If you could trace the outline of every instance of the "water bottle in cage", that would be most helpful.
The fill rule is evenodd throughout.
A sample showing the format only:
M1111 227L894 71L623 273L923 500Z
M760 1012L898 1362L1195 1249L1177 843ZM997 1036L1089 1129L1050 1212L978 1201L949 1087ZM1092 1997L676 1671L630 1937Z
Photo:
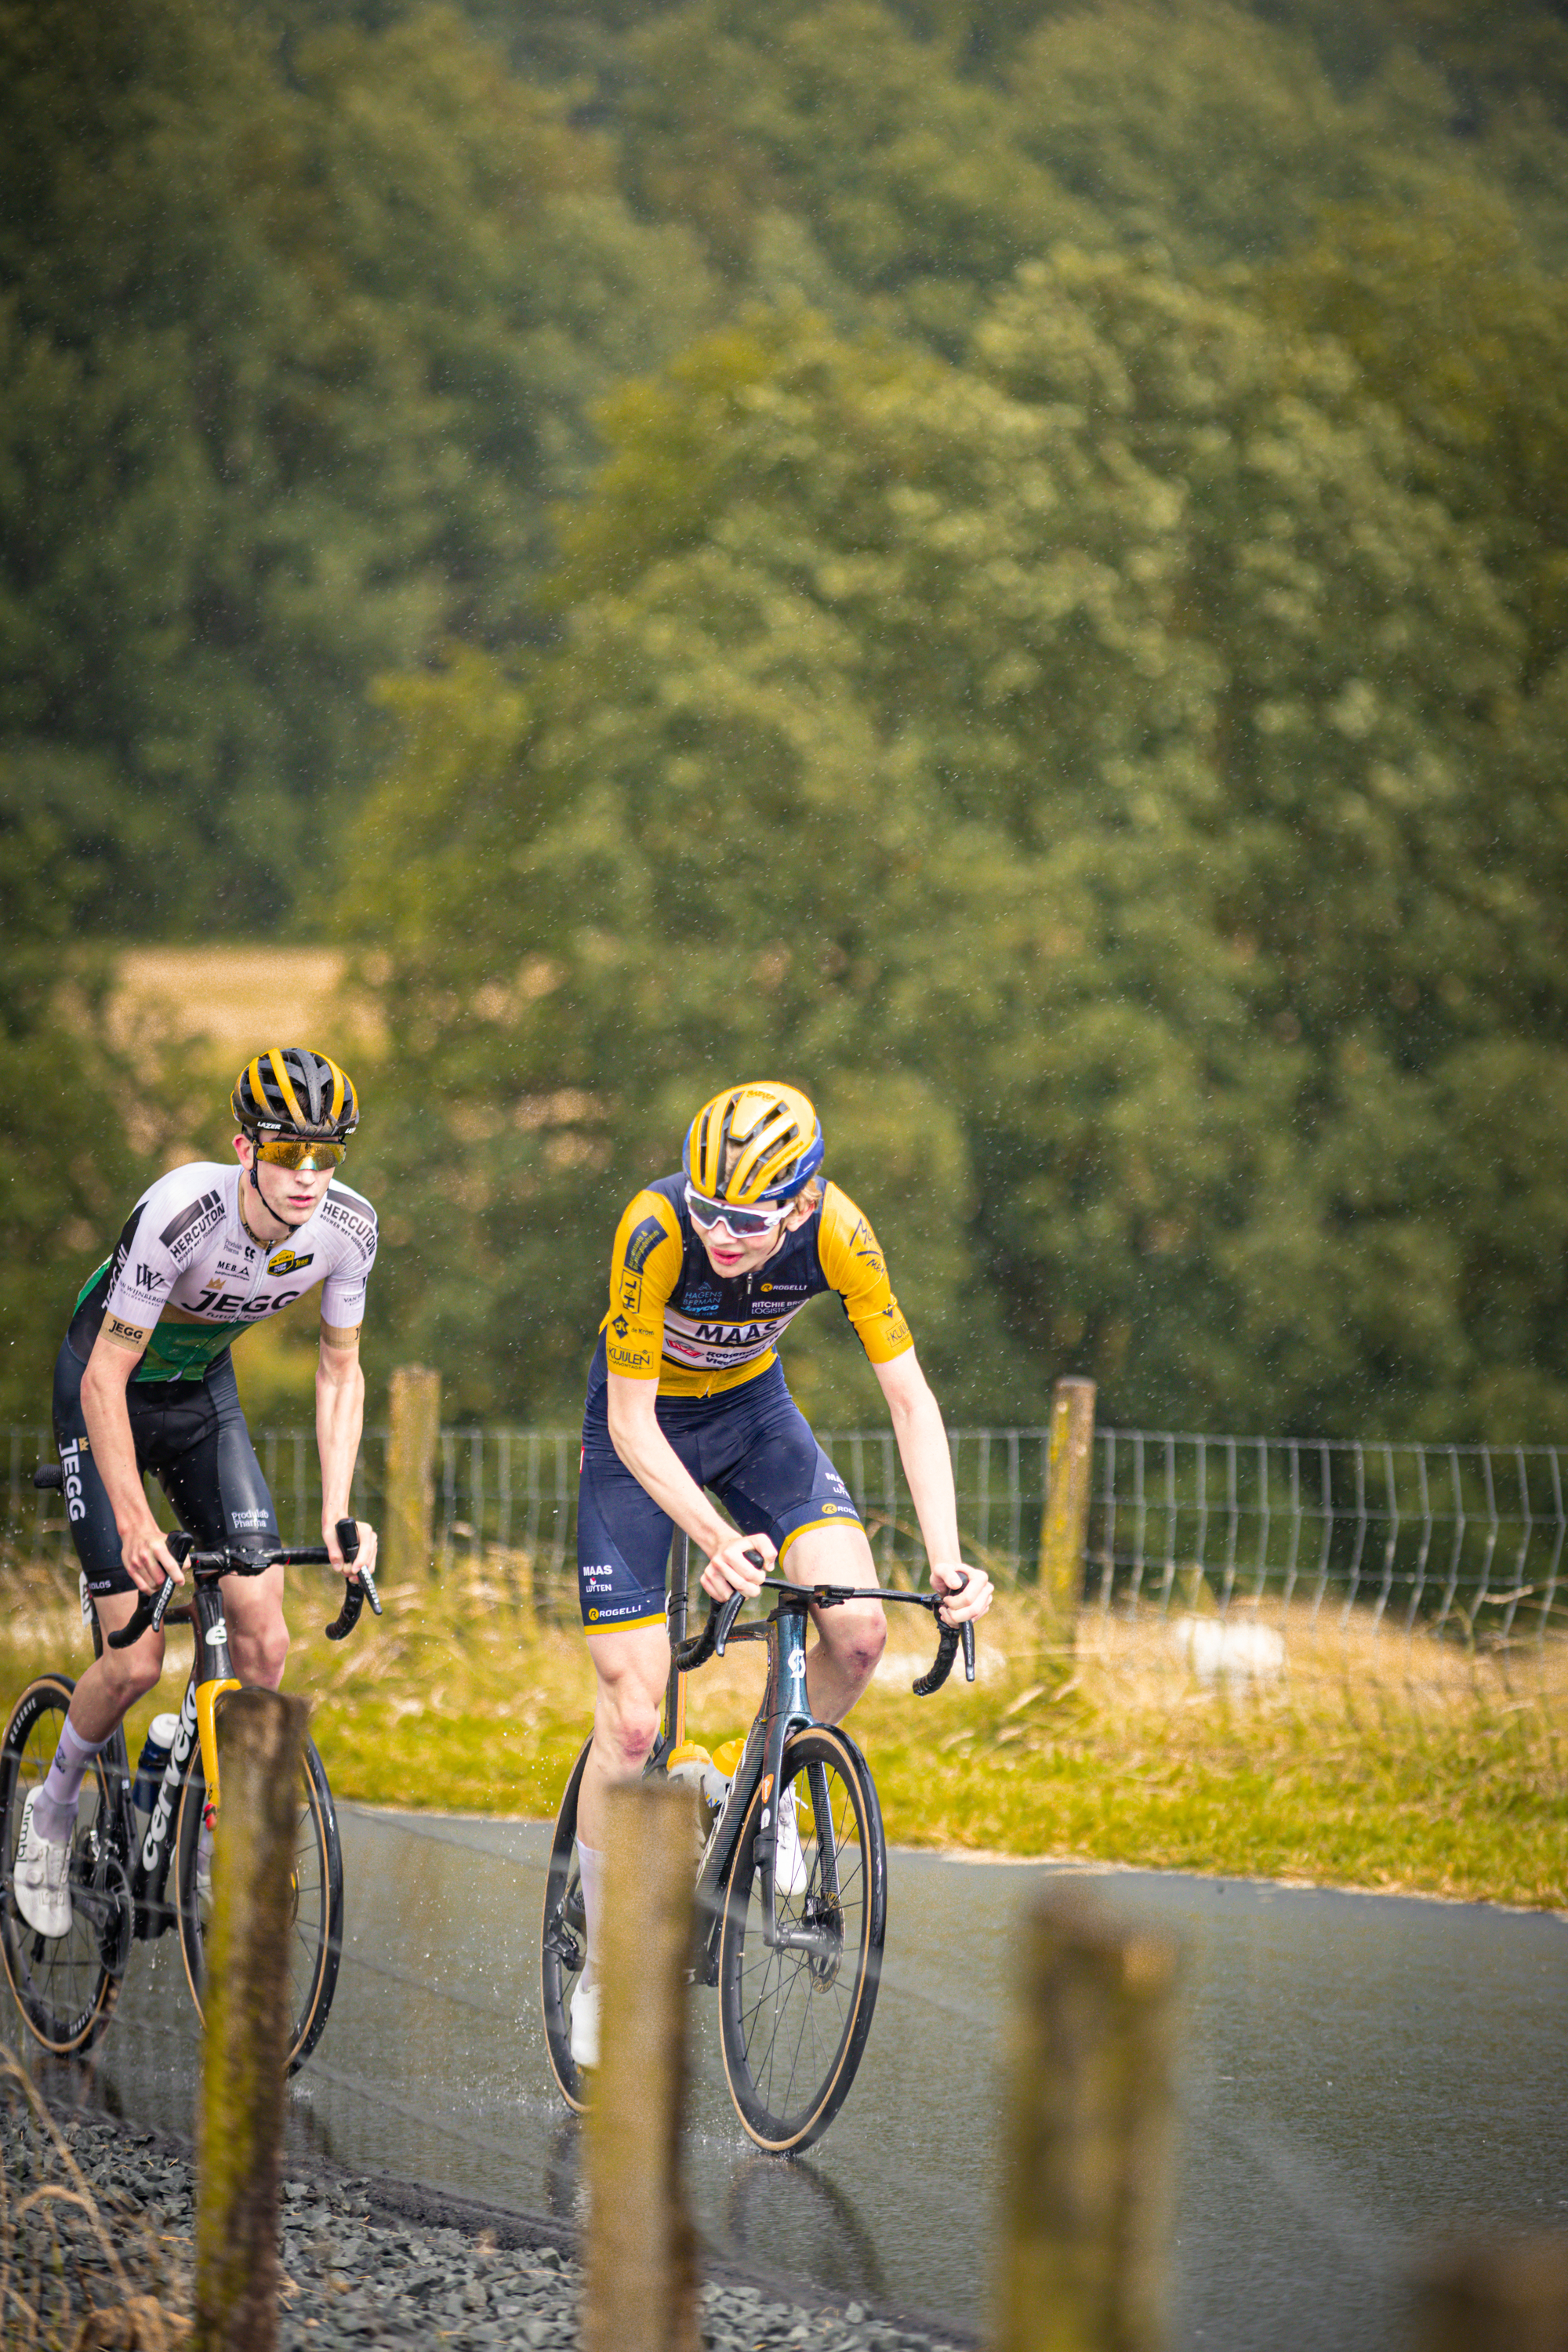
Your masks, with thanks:
M138 1759L132 1788L132 1802L138 1811L150 1816L155 1805L158 1790L179 1727L179 1717L173 1713L163 1713L153 1717Z

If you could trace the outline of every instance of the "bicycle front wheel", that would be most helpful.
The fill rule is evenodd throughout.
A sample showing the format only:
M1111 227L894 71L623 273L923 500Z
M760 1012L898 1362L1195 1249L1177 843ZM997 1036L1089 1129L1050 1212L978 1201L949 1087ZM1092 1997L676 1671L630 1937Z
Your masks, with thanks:
M740 1833L727 1892L720 1956L721 2042L726 2076L742 2123L752 2140L772 2153L799 2152L819 2138L842 2105L860 2061L875 2007L886 1918L886 1849L879 1808L868 1769L856 1744L837 1727L817 1727L792 1738L784 1748L784 1782L794 1790L800 1853L791 1885L780 1885L775 1905L778 1928L810 1936L805 1948L771 1948L765 1941L762 1881L757 1854L763 1790L755 1791Z
M110 1933L105 1890L100 1892L98 1925L89 1914L94 1877L102 1878L112 1813L103 1755L93 1758L82 1783L69 1877L73 1898L73 1920L65 1937L48 1939L29 1927L16 1909L12 1879L26 1797L42 1783L52 1763L75 1684L66 1676L46 1675L30 1684L16 1705L0 1748L0 1868L5 1879L0 1903L0 1945L9 1981L27 2027L43 2047L59 2056L81 2054L100 2038L113 2013L124 1959L105 1943ZM129 1941L121 1936L116 1921L112 1939Z
M546 2047L552 2070L564 2099L576 2113L584 2111L587 2087L571 2053L570 2004L586 1962L586 1929L576 1852L577 1805L583 1774L592 1742L588 1740L577 1758L556 1818L548 1866L542 1927L541 1990Z
M292 1864L289 1981L289 2033L286 2068L291 2074L306 2062L323 2031L334 1995L342 1948L343 1898L342 1856L334 1806L323 1766L312 1740L306 1738L301 1755ZM210 1869L203 1867L202 1835L207 1808L204 1767L199 1748L193 1754L182 1790L176 1822L175 1866L181 1944L189 1987L199 2015L203 2016L206 1978L205 1949L211 1912ZM213 1832L215 1842L222 1838L221 1807Z

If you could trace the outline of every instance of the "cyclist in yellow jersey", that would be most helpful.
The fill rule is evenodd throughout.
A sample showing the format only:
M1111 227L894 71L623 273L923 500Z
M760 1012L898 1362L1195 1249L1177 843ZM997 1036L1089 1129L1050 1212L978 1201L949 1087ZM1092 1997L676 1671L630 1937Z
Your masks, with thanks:
M595 1925L606 1788L639 1773L654 1744L668 1663L664 1583L672 1529L679 1526L703 1553L702 1589L714 1598L759 1590L763 1573L781 1572L798 1583L875 1584L874 1558L852 1498L790 1396L775 1350L782 1332L814 1296L837 1293L865 1349L888 1402L935 1588L954 1594L942 1614L953 1624L984 1614L993 1598L989 1578L961 1561L951 1457L941 1411L922 1374L872 1228L855 1203L820 1173L826 1151L813 1104L795 1087L763 1081L728 1089L700 1110L688 1134L681 1171L640 1190L623 1214L612 1250L610 1301L589 1375L577 1524L580 1600L597 1680L594 1738L578 1800L578 1841L589 1958L572 2008L573 2052L580 2065L597 2063ZM840 1721L864 1691L886 1643L884 1610L868 1601L817 1613L817 1639L806 1659L810 1704L820 1720Z

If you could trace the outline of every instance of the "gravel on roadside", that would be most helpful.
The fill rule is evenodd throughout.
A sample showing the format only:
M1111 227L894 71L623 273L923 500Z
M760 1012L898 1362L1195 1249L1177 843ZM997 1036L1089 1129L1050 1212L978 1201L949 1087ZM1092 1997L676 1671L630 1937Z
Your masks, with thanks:
M402 2199L417 2218L398 2212L388 2184L337 2176L286 2179L281 2213L280 2352L376 2352L376 2347L446 2347L452 2352L493 2352L493 2348L575 2347L582 2271L569 2247L548 2242L520 2215L486 2223L481 2209L470 2209L461 2228L438 2220L444 2201L412 2192ZM144 2130L80 2111L54 2124L128 2270L178 2329L189 2305L195 2179L189 2152ZM955 2352L962 2338L921 2332L857 2304L816 2296L808 2305L730 2273L708 2278L702 2292L702 2336L711 2352L771 2352L773 2347L810 2347L810 2352ZM15 2201L46 2179L66 2177L58 2141L16 2100L3 2109L5 2181ZM67 2270L75 2314L117 2300L110 2266L90 2229L76 2228ZM16 2226L36 2238L51 2209L42 2204Z

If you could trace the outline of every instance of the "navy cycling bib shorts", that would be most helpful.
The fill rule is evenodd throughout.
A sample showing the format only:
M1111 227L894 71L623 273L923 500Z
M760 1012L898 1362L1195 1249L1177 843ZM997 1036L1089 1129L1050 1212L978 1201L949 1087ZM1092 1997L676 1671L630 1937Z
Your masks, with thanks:
M659 1427L696 1484L710 1490L742 1532L765 1531L783 1556L794 1538L812 1527L862 1523L847 1490L791 1396L781 1367L775 1362L764 1374L709 1398L660 1397L656 1409ZM610 1441L602 1352L584 1411L578 1512L578 1576L583 1623L591 1634L664 1622L666 1613L667 1572L674 1524L621 1461Z

